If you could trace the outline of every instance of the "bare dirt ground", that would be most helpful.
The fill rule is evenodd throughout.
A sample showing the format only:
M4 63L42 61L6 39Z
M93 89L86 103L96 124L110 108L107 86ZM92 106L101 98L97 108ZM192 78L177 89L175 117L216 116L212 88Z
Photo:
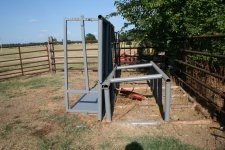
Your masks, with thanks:
M50 79L57 78L61 83L57 85L52 85L32 87L23 87L12 89L10 92L17 94L9 97L0 95L0 150L17 149L68 149L69 144L71 149L124 149L125 144L128 144L128 138L144 136L167 136L174 137L185 143L193 145L203 149L217 149L225 147L225 133L220 128L218 123L211 120L206 110L202 109L179 87L172 83L171 88L171 119L168 123L164 122L160 113L158 106L155 101L149 88L145 82L137 84L130 84L124 83L119 87L130 88L136 92L145 95L147 98L141 101L133 100L123 95L118 95L113 115L113 123L107 123L104 119L101 123L97 121L97 116L92 114L70 113L66 113L65 108L64 97L63 76L60 74L54 76L48 75L42 75L42 77L46 77ZM147 120L158 120L163 122L156 124L135 125L130 123L130 121L145 121ZM84 74L81 72L72 73L71 77L82 78ZM96 78L96 72L90 72L90 78ZM72 87L80 87L83 85L74 83ZM74 79L72 83L78 81ZM92 85L96 84L93 80ZM23 78L24 81L29 80ZM129 73L124 75L130 75Z

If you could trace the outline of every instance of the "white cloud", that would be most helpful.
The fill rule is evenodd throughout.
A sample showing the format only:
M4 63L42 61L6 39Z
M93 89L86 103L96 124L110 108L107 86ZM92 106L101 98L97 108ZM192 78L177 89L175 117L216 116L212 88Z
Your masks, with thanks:
M33 18L31 20L30 18L28 22L33 23L39 22L38 21L38 20Z

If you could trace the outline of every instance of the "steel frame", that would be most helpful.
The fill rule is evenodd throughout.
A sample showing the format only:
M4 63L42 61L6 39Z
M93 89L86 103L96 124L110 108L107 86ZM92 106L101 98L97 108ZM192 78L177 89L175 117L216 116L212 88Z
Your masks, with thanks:
M151 83L151 88L159 106L162 107L162 78L165 82L165 91L166 95L165 102L165 106L164 119L165 121L169 121L170 115L170 101L171 97L170 86L170 78L155 64L152 60L150 63L134 65L124 66L115 66L114 68L107 78L102 84L102 88L104 89L104 93L106 113L106 120L109 122L113 121L112 120L111 107L111 101L113 101L114 100L110 98L110 85L113 83L128 82L132 81L147 80ZM117 70L127 69L142 68L144 67L151 67L150 69L153 74L149 75L141 76L128 77L124 78L114 78L115 75Z
M64 71L65 89L64 91L65 93L66 112L78 112L97 113L98 120L102 120L103 112L103 94L102 83L108 75L112 70L114 65L113 59L115 35L114 34L114 26L100 15L99 14L98 18L85 18L82 16L79 18L64 18L64 39L63 43L64 47ZM73 89L69 89L68 84L68 59L67 36L67 21L80 21L81 27L81 32L82 40L84 69L85 77L85 89L83 90ZM98 21L98 84L94 89L90 89L89 84L88 68L87 59L87 52L85 38L85 21ZM72 107L69 107L69 94L83 94Z
M151 61L150 63L125 66L118 66L115 64L119 64L116 57L117 57L119 49L116 45L117 37L115 34L113 25L101 16L99 15L97 19L93 18L85 18L82 15L81 18L64 18L64 42L63 40L64 47L64 66L65 94L66 112L76 112L97 113L98 120L102 120L103 114L103 108L105 108L106 115L106 119L108 122L112 122L111 106L111 102L115 101L116 95L115 93L116 83L127 82L142 80L147 80L151 83L151 87L154 95L157 99L158 105L162 105L162 79L164 79L166 83L165 87L166 97L166 101L164 121L169 121L170 105L170 79L155 63ZM69 89L68 84L68 60L67 37L67 21L80 21L83 51L83 56L85 79L85 90L73 89ZM96 87L92 89L89 86L88 66L87 59L87 52L85 38L85 21L98 21L98 82ZM123 78L117 78L115 73L119 70L127 69L144 68L149 67L151 71L151 75L142 76L138 76ZM72 107L69 107L69 94L83 94ZM116 61L117 63L113 62Z

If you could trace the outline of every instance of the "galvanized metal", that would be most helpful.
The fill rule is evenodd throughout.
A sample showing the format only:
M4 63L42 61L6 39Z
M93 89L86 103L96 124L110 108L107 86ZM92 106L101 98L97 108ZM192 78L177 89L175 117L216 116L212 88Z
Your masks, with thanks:
M84 69L85 73L85 81L86 89L88 92L89 88L89 79L88 72L87 57L86 47L85 32L85 27L84 20L84 16L81 16L81 21L80 19L81 25L81 32L82 40L83 54Z
M166 105L165 103L165 115L164 118L165 116L164 120L166 121L169 121L170 117L170 100L171 96L170 87L170 81L166 81L166 85L164 86L166 86L165 91L166 100L165 101Z
M67 54L68 56L67 49L67 21L68 20L64 19L64 37L63 41L64 49L64 81L65 81L64 85L65 91L64 89L65 93L64 91L65 97L65 102L66 110L68 113L69 109L69 98L67 90L68 92L68 65Z
M119 66L118 65L117 70L128 69L132 69L136 68L134 69L138 68L151 67L152 65L152 63L147 63L149 64L143 64L131 65L123 66Z
M162 78L162 75L160 74L154 74L156 75L152 75L140 76L129 77L119 78L114 78L110 80L110 83L125 82L137 81L144 80L157 79Z
M100 19L98 21L98 88L99 86L98 91L98 120L102 120L102 115L103 117L102 110L102 106L103 102L102 102L103 97L103 93L102 88L100 88L103 81L103 71L102 73L103 63L102 65L103 61L102 59L103 51L103 43L102 45L103 41L103 21L104 20Z
M169 81L170 81L170 79L158 66L152 61L150 62L155 70L160 74L161 74L164 79L164 80Z

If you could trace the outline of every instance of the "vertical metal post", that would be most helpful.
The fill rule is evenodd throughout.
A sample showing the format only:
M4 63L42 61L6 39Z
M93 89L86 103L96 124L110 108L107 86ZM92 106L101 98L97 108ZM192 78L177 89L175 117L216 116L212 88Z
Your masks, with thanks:
M110 64L109 63L110 46L109 39L109 25L107 22L105 32L106 37L103 38L106 38L105 45L106 43L105 56L104 54L105 59L105 63L104 61L105 65L106 69L105 67L105 73L104 78L106 78L108 76L109 72L110 65L109 67Z
M166 99L165 114L165 121L169 121L170 115L170 100L171 96L170 89L170 81L166 81L166 86L165 84L166 87L165 88L166 92L165 90Z
M158 87L157 89L158 84L157 83L157 79L153 79L154 85L153 90L153 94L156 99L157 99L157 93L158 89L157 91Z
M102 88L101 84L103 79L102 69L103 64L101 63L103 63L102 59L103 45L103 20L100 18L99 17L98 24L98 120L102 120L102 97L103 93L102 92Z
M106 115L106 120L107 122L111 122L112 121L111 110L110 97L110 93L109 88L104 88L105 101Z
M81 16L81 32L82 40L83 54L84 68L85 72L85 76L86 90L89 91L89 81L88 72L87 57L86 46L85 33L84 20L84 16Z
M68 89L68 64L67 49L67 21L68 20L64 19L64 38L63 42L64 48L64 74L65 88L64 93L65 91L65 96L66 110L68 113L69 109L69 104Z
M51 56L51 50L50 41L52 41L51 37L48 37L48 42L47 49L47 53L49 66L49 70L52 74L53 71L52 64L52 56L51 58L52 54Z
M22 58L20 46L18 48L20 61L21 71L22 75L24 75L23 67Z
M160 79L158 79L158 93L157 96L158 94L157 101L158 105L162 105L162 78Z

